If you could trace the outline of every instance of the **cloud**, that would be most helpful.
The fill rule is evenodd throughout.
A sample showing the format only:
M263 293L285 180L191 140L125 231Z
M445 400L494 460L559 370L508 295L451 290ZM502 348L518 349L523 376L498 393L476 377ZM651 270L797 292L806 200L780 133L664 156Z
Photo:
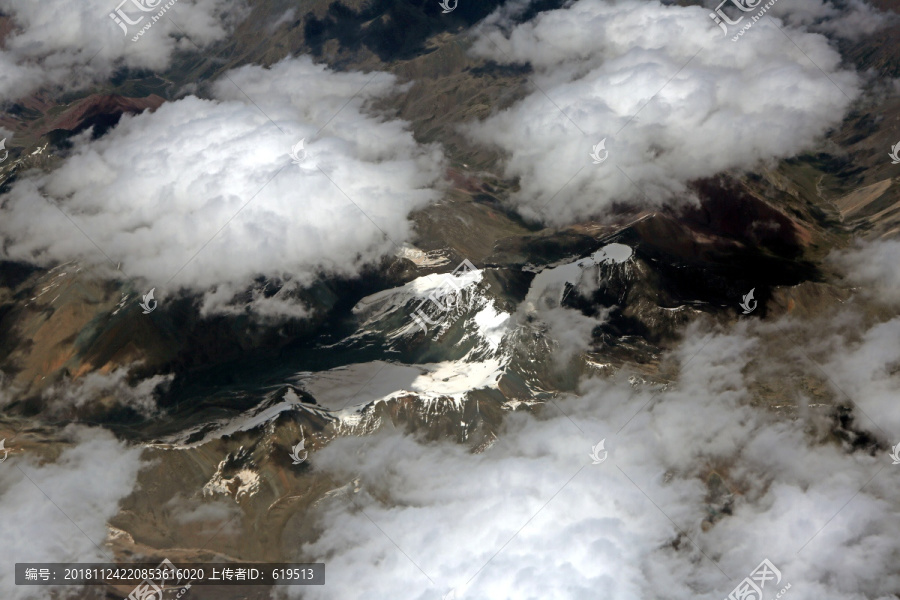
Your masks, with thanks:
M520 188L511 200L525 216L560 223L597 215L619 200L654 206L674 198L689 199L688 182L731 169L755 169L764 161L790 156L814 146L828 128L838 125L851 100L859 94L857 74L840 68L841 58L824 37L787 26L788 39L777 27L757 25L737 43L723 37L702 7L665 6L657 2L578 0L565 8L541 13L531 21L516 25L498 14L480 26L472 51L477 55L501 63L529 63L534 71L526 98L482 121L465 127L470 137L481 144L498 146L506 155L505 176L518 178ZM591 147L605 139L610 158L601 164L592 164Z
M156 375L143 379L132 385L128 380L130 367L121 367L108 373L92 372L74 380L66 380L47 389L43 394L48 403L49 409L54 412L65 412L86 407L91 407L102 402L111 401L121 405L130 407L144 416L152 416L157 410L155 391L160 385L164 390L172 380L174 375Z
M781 19L793 27L805 27L812 31L853 40L869 35L882 28L896 17L880 11L863 0L845 0L841 2L830 0L797 0L786 3L778 3L770 9L772 15Z
M896 411L898 383L897 375L900 370L900 319L895 319L872 327L861 334L855 330L833 338L833 351L825 366L825 370L842 396L846 393L852 401L854 412L860 426L884 442L893 444L900 441L900 415Z
M881 240L873 242L858 242L855 247L841 251L833 251L829 256L829 261L840 270L846 279L852 284L862 286L861 293L877 302L886 303L900 303L900 271L896 268L900 260L900 240Z
M118 0L84 0L74 3L57 0L34 1L0 0L0 10L11 17L14 28L3 40L3 48L0 52L0 100L14 100L28 95L44 86L59 86L65 89L78 89L108 78L119 68L162 70L168 67L176 51L195 51L196 46L204 47L227 36L236 22L244 17L247 9L244 3L227 0L179 0L136 41L131 41L137 31L151 21L167 3L162 0L126 0L120 7L132 21L140 20L137 25L129 26L127 35L108 15L117 9ZM153 10L149 12L139 9L139 5Z
M12 457L0 466L0 519L4 523L3 548L5 555L20 562L109 562L110 552L101 553L95 544L103 546L107 536L107 521L118 512L119 501L133 491L140 467L140 449L127 447L105 430L70 426L63 433L71 442L54 461L41 464L29 454ZM4 589L4 598L20 600L50 597L50 588L15 586L13 569L9 568L0 573L0 589ZM60 597L79 597L82 592L78 587L52 588Z
M165 503L164 508L170 518L179 528L183 534L188 531L191 538L206 539L218 534L233 535L240 535L239 522L240 509L235 502L221 498L210 500L206 498L189 497L178 493Z
M103 262L97 246L128 275L144 278L162 301L177 288L207 293L204 311L226 311L233 296L249 288L257 277L271 278L290 288L309 284L321 273L351 277L395 248L411 234L407 214L438 198L435 187L442 173L442 154L438 147L417 145L406 122L376 114L368 105L398 90L395 78L387 73L333 72L304 57L284 60L269 68L247 66L234 70L214 85L212 100L190 96L136 116L125 116L108 134L94 141L80 136L71 155L57 170L18 181L3 199L0 222L5 257L45 265L78 257ZM302 315L303 308L270 290L257 296L260 313ZM299 164L293 164L288 152L302 139L308 156ZM84 236L54 204L70 215Z
M593 338L592 334L594 329L606 322L609 310L604 310L599 317L587 316L577 310L560 307L543 309L540 313L540 318L547 327L546 335L556 342L555 351L553 357L558 366L566 366L573 357L589 349Z
M557 598L578 599L691 598L721 600L766 557L782 572L781 584L764 588L768 598L790 583L793 597L831 599L890 598L900 585L893 558L900 549L900 495L890 476L887 452L852 451L808 419L793 420L758 406L753 365L767 356L768 326L742 323L729 330L707 332L695 324L670 358L682 366L677 381L656 392L618 380L586 381L581 394L558 399L562 412L548 406L536 416L521 411L507 415L500 439L482 453L474 454L453 443L423 443L395 431L334 441L309 459L312 467L350 485L320 503L316 521L322 535L298 548L300 557L328 563L328 589L304 588L304 597L425 599L440 597L454 588L456 598ZM594 466L588 454L604 438L609 460ZM882 385L898 383L896 375L881 371Z
M593 338L593 330L607 321L611 308L601 308L596 316L586 315L578 310L567 307L563 302L568 296L588 298L603 284L611 266L628 260L631 255L631 248L621 244L611 244L584 258L543 270L535 275L528 292L517 312L517 319L520 324L544 329L543 334L554 342L553 358L557 367L565 367L573 357L589 349ZM609 249L622 248L627 255L622 254L622 260L611 260L606 253Z
M183 495L176 495L166 503L166 508L172 511L172 519L182 525L198 523L220 523L229 520L239 512L235 503L229 503L223 500L215 500L197 504Z

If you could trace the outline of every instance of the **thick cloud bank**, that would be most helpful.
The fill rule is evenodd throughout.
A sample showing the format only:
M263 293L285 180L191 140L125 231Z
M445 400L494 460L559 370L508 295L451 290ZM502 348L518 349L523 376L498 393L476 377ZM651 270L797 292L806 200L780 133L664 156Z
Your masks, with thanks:
M44 86L61 86L69 89L81 87L109 77L119 67L160 70L169 66L175 51L192 51L226 37L236 21L245 14L244 3L227 0L179 0L160 17L135 41L131 40L168 2L161 0L82 0L73 3L62 0L25 1L21 0L0 0L0 10L11 17L13 29L3 40L0 56L0 101L21 98ZM117 6L134 24L121 28L109 15L116 12Z
M615 201L634 200L650 205L688 194L685 183L726 170L757 168L760 161L790 156L813 146L828 128L837 125L858 90L858 76L840 68L841 57L825 37L786 26L789 39L771 23L758 23L736 43L723 36L702 7L665 6L658 2L580 0L565 8L544 13L505 32L509 22L499 13L484 23L472 51L500 63L529 63L534 70L527 98L467 129L474 140L495 145L507 153L506 176L519 178L521 189L513 199L524 215L561 223L600 213ZM597 152L602 164L593 164L591 149L605 138L605 149Z
M328 588L305 588L304 597L435 599L453 590L456 599L541 598L632 600L643 598L722 600L766 557L782 572L781 583L764 587L766 600L790 583L789 597L798 599L853 600L894 598L900 589L896 560L900 547L900 474L886 451L855 450L831 436L825 418L801 411L798 418L758 406L754 388L774 325L744 325L710 335L693 328L675 355L682 368L677 381L654 396L646 389L633 389L624 381L590 381L581 396L558 401L571 420L549 404L538 418L517 412L508 417L504 434L481 455L454 444L423 444L393 432L366 439L339 439L312 457L313 468L333 473L348 486L320 504L322 536L301 548L302 556L328 562ZM855 356L868 351L869 369L856 380L855 395L898 386L897 352L878 354L877 326L861 341ZM600 440L605 440L606 460L594 465L589 453ZM886 402L868 407L879 421L894 408ZM880 438L870 422L860 420L858 424ZM782 399L788 404L803 405L800 397ZM900 319L881 326L895 330Z
M107 521L118 512L119 501L130 493L135 485L140 467L140 449L126 447L104 430L73 427L67 431L73 442L54 462L41 464L26 455L12 456L0 466L0 520L2 524L4 553L12 562L109 562L112 553L100 551L107 539ZM18 600L51 598L51 590L60 597L79 597L82 591L78 587L60 588L40 588L15 585L12 566L0 571L0 587L4 592L3 597ZM16 447L16 441L7 440L7 447Z
M128 275L146 278L148 287L158 287L157 297L176 286L204 292L216 288L207 297L207 309L218 309L259 276L291 279L294 285L308 283L318 271L351 276L362 266L394 250L411 233L407 213L436 199L443 157L437 146L419 147L404 121L375 116L363 106L396 90L395 77L384 73L334 73L306 58L284 60L269 69L249 65L233 71L214 86L214 99L187 98L163 105L154 113L122 118L117 127L97 141L77 140L73 154L55 171L18 181L3 200L0 225L4 256L45 265L77 258L104 261L95 244ZM260 311L282 314L300 310L278 296L259 298ZM303 139L305 152L294 153L303 160L295 165L288 153ZM166 289L162 287L199 251L197 256ZM53 204L69 214L84 236Z

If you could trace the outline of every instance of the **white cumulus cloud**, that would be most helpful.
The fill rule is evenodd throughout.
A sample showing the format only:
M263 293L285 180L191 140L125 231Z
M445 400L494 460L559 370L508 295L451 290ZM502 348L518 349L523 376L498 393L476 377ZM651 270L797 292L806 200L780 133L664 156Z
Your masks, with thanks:
M829 127L836 126L858 91L858 75L841 68L841 57L825 37L786 26L789 39L773 25L759 23L736 43L723 37L703 7L666 6L657 1L580 0L560 9L541 13L532 20L513 26L499 13L482 24L472 52L500 63L528 63L534 69L526 98L466 129L476 142L498 146L506 155L505 175L519 179L520 189L512 199L525 216L563 223L599 213L619 200L653 205L676 197L689 198L688 182L731 169L753 169L766 160L787 157L814 146ZM603 139L610 156L601 164L593 164L589 152Z
M887 452L872 453L835 442L819 417L790 418L759 406L753 390L755 376L749 366L765 357L764 337L746 322L726 331L707 333L693 326L673 357L682 367L677 381L654 395L649 389L633 389L624 381L589 381L579 397L565 397L536 416L520 413L508 415L502 435L480 455L452 443L424 443L393 431L361 439L339 439L311 457L311 465L348 484L341 493L322 501L317 517L321 536L298 546L300 556L328 563L328 588L304 588L303 597L434 599L455 589L455 599L542 598L633 600L639 598L722 600L766 557L781 571L781 581L764 588L769 598L789 583L791 597L836 600L891 599L900 585L893 558L900 550L900 499ZM873 366L871 389L897 385L897 373ZM592 465L591 447L604 439L608 460ZM874 351L877 326L862 344ZM716 477L722 477L721 495L713 495Z
M276 277L292 286L309 284L318 273L351 276L391 251L411 234L408 214L436 199L444 156L436 145L422 146L415 141L406 122L373 113L368 104L399 89L394 76L384 73L336 73L304 57L284 60L270 68L247 66L233 71L215 85L211 100L190 96L136 116L125 116L107 135L92 141L85 135L75 142L74 152L54 172L33 175L17 182L2 200L0 231L4 257L46 265L79 257L103 262L97 246L128 275L140 277L162 297L178 288L207 292L205 309L220 310L258 277ZM302 309L279 295L257 298L259 310L269 314L302 314ZM293 164L288 152L302 139L308 156L299 164ZM79 232L57 206L77 224Z
M14 100L28 95L44 86L60 86L67 89L79 88L109 77L120 67L160 70L168 68L176 51L194 51L226 37L236 22L246 14L246 4L229 0L179 0L159 18L158 14L168 2L161 0L84 0L74 3L63 0L0 0L0 9L12 19L13 30L4 38L0 55L0 100ZM110 16L119 7L131 21L139 21L124 32ZM132 37L154 19L158 19L135 42Z
M3 524L3 550L10 559L19 562L108 562L112 555L108 550L101 551L106 540L108 520L118 513L119 500L130 494L135 485L141 465L139 448L127 447L105 430L71 426L64 434L71 443L54 462L41 463L26 454L11 455L0 467L0 520ZM13 568L7 568L0 573L0 585L5 599L26 600L51 598L51 589L62 598L80 597L81 591L78 587L47 588L15 585ZM14 447L16 442L7 440L7 447Z

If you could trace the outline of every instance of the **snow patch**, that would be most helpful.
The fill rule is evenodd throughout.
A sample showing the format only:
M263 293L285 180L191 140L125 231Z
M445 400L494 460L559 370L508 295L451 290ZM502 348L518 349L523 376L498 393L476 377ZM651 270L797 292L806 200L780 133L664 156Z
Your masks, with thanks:
M405 246L398 251L398 256L405 258L413 262L419 268L430 268L442 266L449 263L451 261L439 251L434 251L426 252L414 247Z
M543 298L554 306L558 306L562 301L568 286L573 286L577 285L586 269L603 264L621 264L629 260L633 254L632 248L626 245L618 243L611 243L601 248L588 257L583 258L573 262L542 270L536 275L526 296L525 305L529 312L535 311L539 300Z
M483 277L482 270L473 270L456 276L446 273L431 274L414 279L402 286L381 291L361 299L352 310L353 314L366 317L366 323L371 323L379 320L391 313L413 301L424 299L431 293L442 289L451 282L459 289L465 289L481 282Z
M497 350L507 329L506 325L510 318L508 313L497 311L492 300L485 308L475 315L474 321L478 329L478 335L484 339L493 351Z
M259 491L260 483L260 478L258 474L248 468L244 468L236 472L232 477L226 478L223 475L223 471L228 461L228 457L219 463L216 473L213 476L204 486L203 491L204 496L212 496L216 494L233 495L234 500L238 502L245 496L250 497Z
M608 261L613 263L620 264L628 260L633 254L632 248L624 244L616 243L612 243L602 248L590 256L596 265Z

